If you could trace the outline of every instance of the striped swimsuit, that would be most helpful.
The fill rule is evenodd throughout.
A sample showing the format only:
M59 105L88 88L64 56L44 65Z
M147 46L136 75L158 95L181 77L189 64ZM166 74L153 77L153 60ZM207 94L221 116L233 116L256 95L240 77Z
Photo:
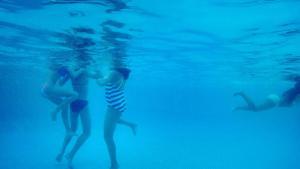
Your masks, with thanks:
M124 94L124 90L122 86L122 84L114 84L110 83L105 86L105 94L106 100L108 104L108 106L120 112L121 113L125 111L126 109L126 102Z

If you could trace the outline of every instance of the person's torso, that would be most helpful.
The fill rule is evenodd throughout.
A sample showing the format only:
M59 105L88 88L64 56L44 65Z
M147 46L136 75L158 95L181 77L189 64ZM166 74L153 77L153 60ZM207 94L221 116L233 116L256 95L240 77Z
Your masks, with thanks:
M107 83L105 86L105 98L108 105L108 106L116 109L119 111L123 112L126 108L126 101L124 91L124 83L120 82L122 83Z
M82 73L77 77L73 79L72 78L72 82L73 90L77 92L78 94L78 98L81 99L86 99L87 97L88 91L87 87L88 89L88 79L87 72L84 72Z

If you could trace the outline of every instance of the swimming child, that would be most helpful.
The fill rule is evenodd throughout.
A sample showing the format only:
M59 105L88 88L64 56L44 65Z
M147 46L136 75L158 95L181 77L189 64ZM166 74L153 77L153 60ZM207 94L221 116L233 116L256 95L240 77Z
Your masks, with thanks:
M51 72L48 79L44 85L42 89L42 95L46 98L58 106L51 112L51 117L54 122L56 119L57 113L62 110L62 118L64 126L67 132L70 132L70 126L68 116L69 116L68 111L68 104L77 98L78 94L72 90L68 89L66 89L63 87L65 83L69 80L69 73L66 66L59 65L61 66L52 66L51 68Z
M117 169L119 168L116 156L116 148L113 136L114 136L115 129L117 124L121 124L127 126L132 129L133 133L136 134L136 129L137 125L131 122L129 122L121 118L122 113L126 110L126 102L124 93L124 89L126 81L129 78L130 70L126 68L114 68L109 71L107 76L102 78L97 79L97 83L101 86L105 86L105 96L107 104L107 109L104 122L104 139L106 143L110 157L111 163L111 169Z
M247 104L248 105L244 106L237 107L233 110L237 110L254 111L256 112L261 111L268 110L275 107L289 107L291 106L299 99L300 95L300 78L298 77L294 79L295 81L295 85L291 88L286 91L280 96L273 94L269 95L265 101L261 104L255 104L249 96L242 92L235 93L234 96L239 96L243 98Z
M88 107L88 102L87 98L88 94L88 82L90 77L95 79L99 77L97 72L91 72L87 69L89 62L79 57L77 59L77 65L69 70L71 82L74 90L78 93L78 97L70 103L71 115L70 114L71 128L71 132L76 133L78 126L78 119L80 118L82 129L82 133L80 134L71 150L66 156L68 164L68 168L73 168L72 162L74 158L78 151L86 141L89 137L91 132L91 124L90 115ZM66 149L72 139L74 135L66 135L63 142L61 149L56 158L58 162L62 161L62 157L64 156Z

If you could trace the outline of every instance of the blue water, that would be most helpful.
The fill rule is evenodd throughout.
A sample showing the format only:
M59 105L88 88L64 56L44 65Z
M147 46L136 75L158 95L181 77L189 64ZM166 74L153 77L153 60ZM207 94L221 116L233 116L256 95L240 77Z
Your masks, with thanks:
M300 169L300 103L288 108L276 108L262 112L232 111L235 106L245 104L241 99L233 96L236 91L244 91L252 97L255 102L261 102L271 93L280 94L294 84L286 78L300 73L300 0L187 0L183 1L143 0L124 1L120 0L58 0L54 1L42 0L0 0L0 91L1 95L0 142L0 169L59 169L66 168L65 162L56 163L55 158L64 135L64 131L61 121L54 122L50 121L50 112L55 106L41 96L40 90L47 77L49 60L58 58L62 62L74 55L63 39L76 29L80 36L90 39L96 44L88 48L88 52L101 68L108 52L119 52L117 62L132 69L132 74L126 86L126 93L128 108L123 116L138 124L138 133L134 137L126 127L118 127L115 136L120 169ZM98 87L94 81L90 79L89 90L90 109L92 120L92 135L79 151L74 161L75 169L109 169L109 159L103 139L103 122L106 105L103 88Z

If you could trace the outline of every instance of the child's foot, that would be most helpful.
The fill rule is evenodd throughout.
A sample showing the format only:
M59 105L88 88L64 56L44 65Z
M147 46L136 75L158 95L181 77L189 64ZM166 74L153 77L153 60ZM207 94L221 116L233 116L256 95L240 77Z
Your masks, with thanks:
M110 168L111 169L119 169L119 165L117 164L112 164Z
M56 161L59 162L61 162L63 157L63 153L59 153L56 157Z
M65 157L67 161L67 165L68 169L74 169L72 162L72 156L71 158L70 154L66 155Z
M131 128L134 135L136 135L137 131L137 125L135 124L131 124L130 127Z
M237 92L233 94L235 95L233 96L239 96L243 95L243 92Z

